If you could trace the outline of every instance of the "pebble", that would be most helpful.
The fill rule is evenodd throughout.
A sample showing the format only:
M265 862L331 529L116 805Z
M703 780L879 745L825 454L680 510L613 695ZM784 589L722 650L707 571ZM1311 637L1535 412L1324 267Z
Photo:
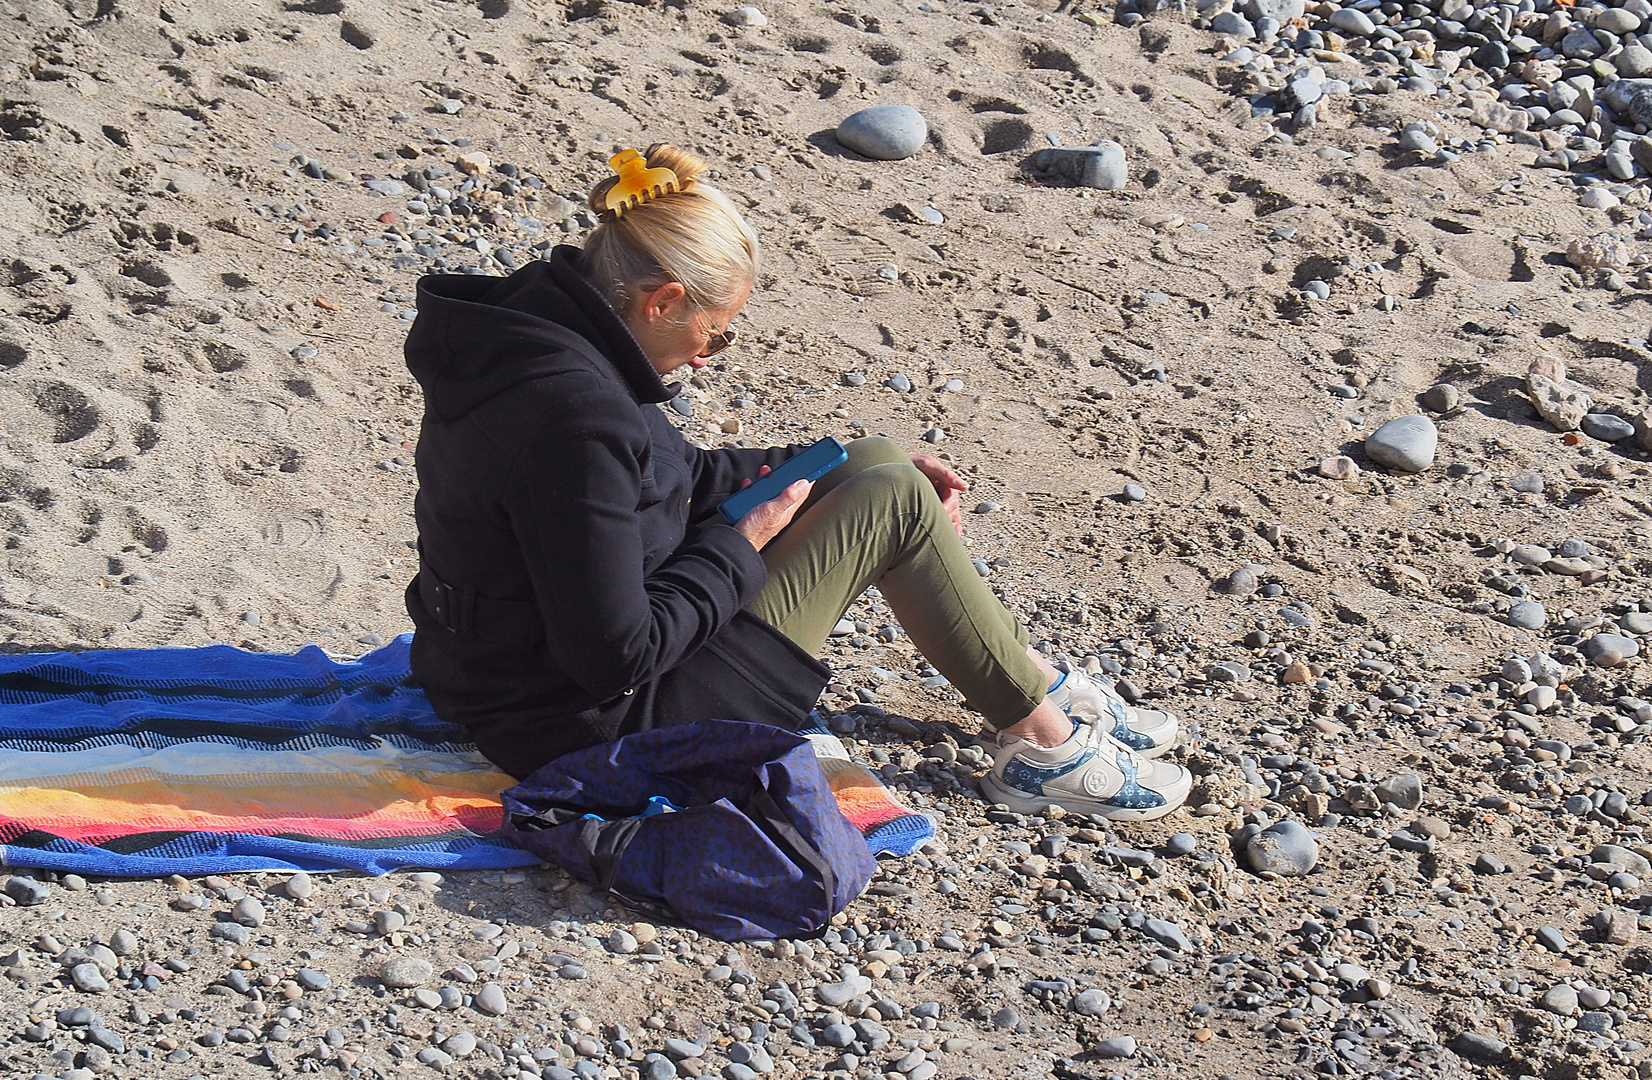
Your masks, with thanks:
M1533 494L1542 494L1545 489L1545 482L1542 476L1535 473L1526 472L1515 474L1508 482L1509 488L1517 492Z
M1252 869L1258 873L1271 873L1286 877L1307 875L1318 862L1319 846L1313 833L1297 822L1287 819L1278 822L1252 836L1246 844L1246 853Z
M399 989L406 989L421 986L430 981L434 974L433 965L427 960L417 957L395 957L383 963L379 971L380 980L388 987Z
M841 145L866 157L878 160L898 160L913 156L923 148L928 136L928 127L923 115L909 105L881 105L859 111L846 118L836 129L835 137Z
M1197 838L1192 834L1185 832L1179 832L1168 838L1165 843L1165 852L1172 857L1181 857L1192 853L1197 850L1198 844Z
M1105 1013L1112 1005L1112 997L1104 990L1092 988L1076 994L1069 1003L1069 1009L1082 1016L1098 1017Z
M1542 604L1535 601L1524 601L1511 606L1505 617L1509 623L1520 628L1531 630L1540 629L1547 624L1548 615Z
M1589 657L1597 659L1609 652L1617 655L1621 659L1631 659L1639 655L1641 649L1640 645L1633 637L1610 633L1596 633L1584 643L1584 651Z
M243 926L251 928L258 928L264 924L266 917L266 912L261 902L252 897L243 897L234 903L230 914L235 921Z
M87 962L74 965L69 972L71 980L78 989L91 993L100 993L110 989L110 985L95 963Z
M1464 1031L1453 1037L1448 1044L1453 1051L1464 1057L1482 1060L1500 1061L1508 1055L1509 1049L1508 1044L1491 1036L1469 1031Z
M1357 464L1352 458L1345 455L1337 455L1322 459L1318 467L1318 472L1321 477L1343 481L1357 479L1360 474L1360 470Z
M1438 433L1433 422L1422 415L1408 415L1391 420L1381 426L1366 439L1365 452L1376 462L1404 472L1414 473L1423 471L1433 464L1437 447Z
M1034 154L1031 163L1032 172L1041 176L1065 181L1074 185L1106 191L1122 190L1128 183L1128 166L1124 149L1118 142L1105 140L1083 148L1046 148Z
M1539 1000L1539 1007L1561 1016L1570 1016L1578 1010L1579 996L1576 990L1569 985L1562 983L1554 986L1543 993Z
M294 874L283 883L283 891L290 897L298 899L309 898L314 892L314 880L306 873L301 871Z
M1138 1050L1137 1040L1133 1036L1125 1035L1102 1040L1095 1045L1094 1052L1097 1057L1108 1059L1120 1059L1134 1057Z
M50 884L31 877L16 875L7 879L4 889L5 894L21 906L34 906L45 902L50 896Z
M1122 495L1125 500L1131 502L1138 502L1145 501L1147 497L1146 489L1142 485L1132 483L1124 485Z
M1545 926L1538 929L1535 933L1537 943L1551 952L1558 953L1563 953L1567 947L1566 939L1560 930L1551 926Z
M1580 426L1583 433L1600 440L1608 442L1617 442L1633 437L1636 431L1633 424L1613 414L1595 413L1586 413L1582 418Z
M1454 385L1447 383L1435 384L1422 397L1423 406L1433 412L1440 413L1450 412L1457 408L1460 402L1460 392Z
M1375 791L1382 802L1394 805L1403 810L1416 810L1422 803L1422 787L1420 778L1414 774L1407 773L1394 776L1375 785Z
M502 1016L508 1011L508 1001L502 988L497 983L487 983L475 992L473 999L473 1006L478 1011L490 1016Z

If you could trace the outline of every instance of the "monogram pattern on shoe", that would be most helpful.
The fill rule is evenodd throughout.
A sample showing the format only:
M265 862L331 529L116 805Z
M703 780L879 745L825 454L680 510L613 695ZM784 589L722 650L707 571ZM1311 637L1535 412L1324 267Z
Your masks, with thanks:
M1104 693L1102 696L1115 721L1111 734L1118 741L1136 751L1145 751L1153 749L1155 745L1154 740L1149 736L1135 731L1128 726L1125 706Z
M1139 762L1134 755L1123 749L1116 751L1116 764L1124 776L1124 783L1117 792L1106 800L1109 804L1119 808L1141 810L1165 805L1166 801L1163 796L1142 786L1137 780Z
M1016 756L1005 766L1002 775L1005 784L1028 795L1043 796L1045 784L1071 773L1080 768L1095 756L1096 750L1087 749L1067 760L1053 765L1041 766Z

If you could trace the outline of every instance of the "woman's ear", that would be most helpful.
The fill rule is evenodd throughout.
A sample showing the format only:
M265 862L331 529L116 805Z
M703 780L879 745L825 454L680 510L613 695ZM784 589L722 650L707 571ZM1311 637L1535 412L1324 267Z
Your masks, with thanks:
M686 290L681 283L673 280L665 282L653 290L642 294L640 298L639 312L647 323L662 318L676 319L677 310L686 296Z

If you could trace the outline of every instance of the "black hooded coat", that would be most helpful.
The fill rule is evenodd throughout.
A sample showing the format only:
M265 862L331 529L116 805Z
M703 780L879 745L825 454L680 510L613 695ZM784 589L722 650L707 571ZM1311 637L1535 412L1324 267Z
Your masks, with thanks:
M555 757L636 731L718 717L798 728L824 686L830 672L772 626L743 610L767 582L764 562L748 540L710 512L764 464L777 465L800 448L702 450L689 445L658 407L673 397L615 311L580 272L578 249L563 247L507 277L431 275L418 282L418 314L404 347L408 367L424 390L425 409L417 455L421 574L409 585L406 604L415 624L412 669L439 715L469 728L483 754L520 779Z

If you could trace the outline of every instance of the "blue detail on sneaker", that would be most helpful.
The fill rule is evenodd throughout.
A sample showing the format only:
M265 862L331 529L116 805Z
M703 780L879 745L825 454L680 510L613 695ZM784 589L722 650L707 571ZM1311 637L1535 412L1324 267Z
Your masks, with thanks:
M1125 779L1119 790L1107 802L1114 806L1129 809L1146 809L1165 805L1166 801L1163 796L1140 785L1137 780L1138 762L1132 755L1125 751L1121 750L1116 753L1115 761Z
M1033 796L1044 796L1043 785L1080 768L1094 756L1095 749L1088 749L1062 762L1047 766L1037 765L1019 757L1012 759L1005 767L1002 774L1004 782L1017 790ZM1129 772L1130 782L1134 781L1134 768Z
M1109 696L1102 694L1102 698L1115 720L1111 733L1114 738L1131 749L1140 752L1152 750L1155 746L1154 740L1149 736L1135 731L1128 726L1125 710L1123 705Z

